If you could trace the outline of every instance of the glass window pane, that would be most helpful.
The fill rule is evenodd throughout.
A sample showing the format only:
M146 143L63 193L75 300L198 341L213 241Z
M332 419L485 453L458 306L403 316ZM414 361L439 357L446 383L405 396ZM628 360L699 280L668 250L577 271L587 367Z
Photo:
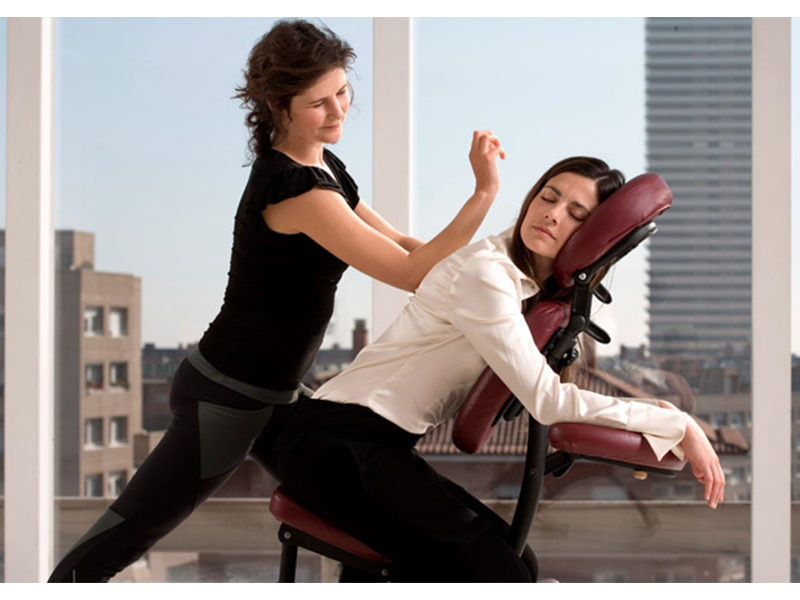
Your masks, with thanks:
M102 418L90 418L85 421L85 431L84 448L98 448L103 446L103 422Z
M128 312L127 308L114 307L109 310L109 334L113 337L122 337L128 335Z
M109 475L109 497L117 497L121 492L127 482L127 472L123 470L121 471L112 471Z
M472 189L473 180L466 157L472 130L489 127L499 136L508 156L501 166L501 191L476 239L505 230L514 224L523 198L538 177L557 160L574 155L598 156L630 178L649 169L662 175L673 190L673 207L658 219L659 232L615 265L606 281L614 301L597 309L594 319L611 334L612 343L587 353L583 386L613 395L659 397L703 417L726 467L739 483L728 486L727 500L749 500L749 427L731 427L732 412L737 423L750 408L749 372L750 366L750 20L568 19L416 19L415 24L415 234L429 239L451 219ZM740 553L733 557L725 546L691 558L649 546L647 559L637 552L635 534L622 525L614 535L614 542L631 549L612 559L597 561L598 548L587 548L570 556L539 554L542 575L565 581L747 581L750 532L739 523L714 521L737 532ZM623 467L578 463L562 478L545 480L544 501L561 502L619 498L640 502L657 513L660 501L702 501L702 488L686 469L674 480L653 477L638 482ZM436 467L485 499L503 496L520 476L520 459L513 443L499 444L508 457L482 457L480 463L429 454ZM710 527L707 520L683 511L695 531ZM511 439L512 431L502 430L496 439ZM474 42L478 40L503 40L498 46Z
M115 362L110 364L110 376L109 380L112 387L121 388L128 388L128 364L125 362Z
M101 390L103 387L103 364L87 364L85 369L86 377L86 390Z
M87 306L84 310L84 335L103 335L103 308L95 306Z
M84 479L85 483L84 494L87 497L103 497L103 477L102 473L94 473L92 474L87 474Z
M110 443L113 445L123 445L128 443L128 435L127 428L128 420L126 416L120 417L112 417L110 420Z

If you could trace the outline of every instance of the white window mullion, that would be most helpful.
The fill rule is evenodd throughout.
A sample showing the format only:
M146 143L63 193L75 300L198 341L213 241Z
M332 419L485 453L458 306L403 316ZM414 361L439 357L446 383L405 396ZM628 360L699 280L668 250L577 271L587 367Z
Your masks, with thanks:
M753 432L752 536L752 582L790 582L791 504L791 455L790 304L791 186L791 119L790 19L755 18L753 23L752 148L753 167L752 208L752 388Z
M53 135L54 21L49 18L9 18L7 25L8 54L6 258L5 311L5 531L4 535L5 582L33 582L46 580L51 568L53 549L53 342L54 272L53 241Z
M412 146L412 24L410 18L373 18L373 207L389 222L400 231L411 234ZM372 338L379 336L391 323L403 307L409 294L373 279Z

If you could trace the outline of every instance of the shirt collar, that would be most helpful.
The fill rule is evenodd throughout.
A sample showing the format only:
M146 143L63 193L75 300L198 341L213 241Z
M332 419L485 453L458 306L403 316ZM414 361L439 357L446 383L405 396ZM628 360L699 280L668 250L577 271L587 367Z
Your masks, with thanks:
M494 236L490 236L490 241L500 250L509 257L509 260L516 272L522 285L522 300L527 299L538 293L539 287L533 279L516 266L511 258L510 252L511 242L514 230L513 226Z

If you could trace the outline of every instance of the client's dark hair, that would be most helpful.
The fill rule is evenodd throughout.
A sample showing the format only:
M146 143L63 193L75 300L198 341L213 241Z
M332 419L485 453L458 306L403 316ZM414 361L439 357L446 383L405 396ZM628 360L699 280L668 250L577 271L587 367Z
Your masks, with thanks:
M540 288L540 292L523 303L522 309L525 313L539 301L565 299L571 295L571 289L559 287L552 275L542 282L537 278L534 269L534 253L526 247L522 241L520 234L523 221L531 203L542 190L549 180L562 173L569 172L589 178L595 182L598 202L602 203L625 183L624 175L618 170L610 168L602 159L578 156L564 159L555 164L543 174L527 194L522 205L515 225L510 247L510 257L517 267L536 281ZM574 373L572 367L567 367L560 372L562 381L571 381ZM605 267L599 271L593 279L591 287L598 285L607 272L609 267Z

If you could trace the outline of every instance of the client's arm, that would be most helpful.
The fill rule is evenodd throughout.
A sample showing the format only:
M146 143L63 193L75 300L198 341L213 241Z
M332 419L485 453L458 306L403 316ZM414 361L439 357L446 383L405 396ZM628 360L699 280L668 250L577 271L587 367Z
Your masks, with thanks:
M543 424L558 422L586 422L644 433L659 459L679 443L684 434L687 418L686 414L649 404L611 397L580 389L573 384L562 384L536 347L520 309L519 278L510 262L499 261L488 255L476 257L457 274L453 282L451 303L453 324L461 331L492 369L534 417Z
M559 422L585 422L643 433L659 460L671 449L681 453L681 445L692 465L695 474L706 486L706 498L713 507L722 499L724 480L717 458L707 441L700 440L687 415L680 411L652 404L607 396L580 389L573 384L562 384L535 346L528 327L520 311L519 276L511 263L486 255L473 258L456 276L451 289L452 322L465 336L493 370L533 416L544 425Z
M725 476L718 457L705 434L699 426L693 419L689 418L684 436L681 442L681 446L685 451L686 457L690 461L693 473L699 482L704 483L704 498L712 508L716 508L717 504L722 501L724 496ZM679 410L669 402L659 401L660 406L673 410Z

